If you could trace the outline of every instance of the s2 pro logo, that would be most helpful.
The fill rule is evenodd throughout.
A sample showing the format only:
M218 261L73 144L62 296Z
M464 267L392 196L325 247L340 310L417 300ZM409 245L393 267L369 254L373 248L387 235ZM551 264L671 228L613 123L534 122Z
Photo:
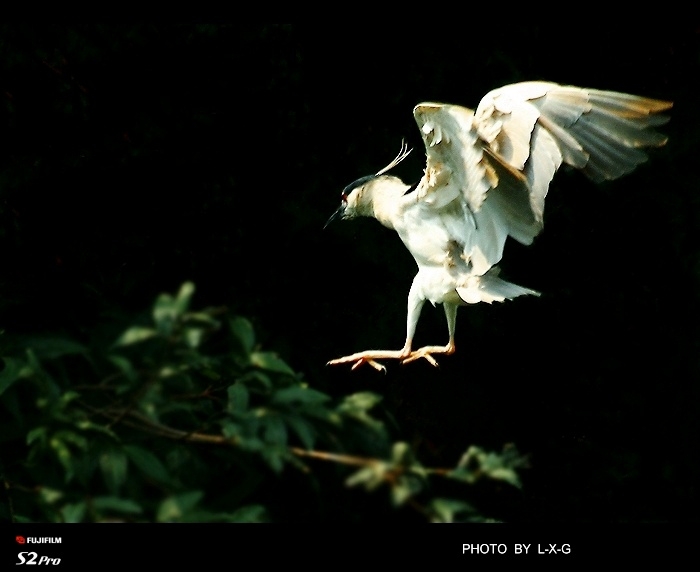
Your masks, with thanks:
M52 558L45 556L40 556L35 552L18 552L18 561L15 565L56 565L60 564L61 560L60 558Z

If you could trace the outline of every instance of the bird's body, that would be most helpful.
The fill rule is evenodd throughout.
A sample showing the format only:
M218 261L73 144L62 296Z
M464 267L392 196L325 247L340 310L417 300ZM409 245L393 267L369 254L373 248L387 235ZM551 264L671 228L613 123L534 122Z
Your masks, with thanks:
M498 88L485 96L475 111L455 105L421 103L413 111L426 147L427 165L419 184L411 186L386 173L409 154L404 147L394 161L376 174L359 179L344 189L341 206L331 219L370 216L397 233L416 261L419 270L409 291L406 344L400 351L371 350L334 360L330 364L353 363L355 368L364 362L383 370L375 360L393 358L407 362L423 357L436 366L432 353L453 353L457 305L498 301L538 292L504 281L497 274L507 236L529 245L542 228L545 197L553 175L563 162L578 168L594 181L613 179L631 171L648 157L640 148L663 145L667 139L650 128L666 122L667 118L655 113L670 108L672 103L619 93L580 88L545 82L527 82ZM449 344L412 350L412 340L424 300L444 305L449 331Z

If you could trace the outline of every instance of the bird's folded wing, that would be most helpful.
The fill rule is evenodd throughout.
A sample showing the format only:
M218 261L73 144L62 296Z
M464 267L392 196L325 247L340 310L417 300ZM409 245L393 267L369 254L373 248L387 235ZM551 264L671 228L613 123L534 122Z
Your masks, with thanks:
M640 148L663 145L667 138L650 128L666 123L668 117L656 114L671 107L672 103L626 94L567 86L546 82L524 82L493 90L484 97L475 111L459 106L421 102L413 111L422 134L427 154L427 164L424 176L417 188L419 200L439 208L460 197L473 213L481 210L488 196L493 212L506 209L510 236L528 244L541 228L545 197L552 177L563 162L580 169L594 181L613 179L631 171L648 157Z

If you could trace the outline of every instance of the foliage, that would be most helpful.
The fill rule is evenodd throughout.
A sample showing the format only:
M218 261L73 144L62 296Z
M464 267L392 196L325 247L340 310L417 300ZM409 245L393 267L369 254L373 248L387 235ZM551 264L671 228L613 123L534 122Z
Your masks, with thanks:
M431 521L482 520L482 516L466 500L440 497L436 480L452 480L468 486L485 479L520 486L516 469L521 461L513 451L498 455L471 446L454 469L424 468L404 441L393 442L382 417L379 396L365 391L336 400L314 388L277 355L258 347L250 321L229 315L224 308L189 310L194 284L185 282L176 295L160 294L153 306L150 321L131 325L112 343L94 349L60 336L5 340L4 368L0 373L0 403L2 407L2 475L8 498L0 512L17 521L102 522L111 520L173 522L179 521L254 522L302 518L270 503L280 486L286 495L308 498L310 487L335 489L338 480L348 488L388 489L393 506L412 508ZM322 465L333 465L336 471L322 471ZM384 503L381 496L373 495L373 502Z

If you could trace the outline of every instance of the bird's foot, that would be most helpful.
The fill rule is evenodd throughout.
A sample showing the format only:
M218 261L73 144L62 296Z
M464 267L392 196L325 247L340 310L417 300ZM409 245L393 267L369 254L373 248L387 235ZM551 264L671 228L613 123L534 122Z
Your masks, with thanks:
M329 361L326 365L336 365L352 363L351 369L354 370L366 363L375 369L386 373L386 367L375 360L380 359L402 359L406 357L402 350L395 351L385 350L369 350L361 352Z
M405 364L423 358L435 367L439 367L438 363L432 355L433 354L450 355L455 352L455 345L449 342L446 346L426 346L410 352L411 353L402 360L402 364Z
M396 351L386 350L369 350L357 353L329 361L327 365L353 364L351 368L353 371L364 364L369 365L375 369L386 373L386 367L377 361L379 359L395 359L399 360L404 364L423 358L435 367L439 367L437 362L431 354L436 354L451 355L455 350L454 344L449 344L446 346L428 346L412 351L404 349Z

